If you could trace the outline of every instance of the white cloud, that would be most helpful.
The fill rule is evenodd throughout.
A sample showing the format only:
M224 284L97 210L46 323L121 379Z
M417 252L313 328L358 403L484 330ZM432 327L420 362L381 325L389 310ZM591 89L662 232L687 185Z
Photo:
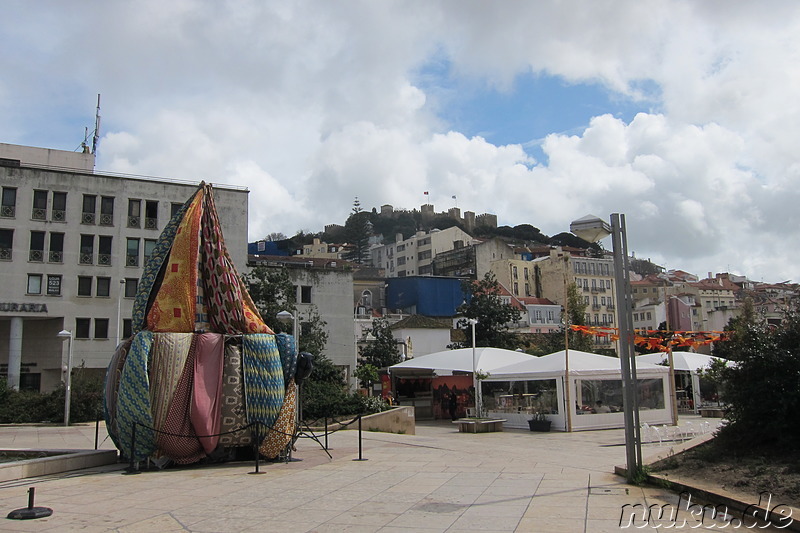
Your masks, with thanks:
M326 223L343 223L357 195L366 209L388 203L407 208L418 206L426 189L438 209L447 209L456 194L461 210L497 213L502 224L532 223L551 235L568 229L570 220L588 213L626 212L633 251L697 273L724 270L776 279L794 278L800 254L785 244L798 238L797 185L800 169L794 147L800 128L800 5L786 1L750 3L669 1L488 3L479 1L407 2L248 1L223 3L195 0L162 3L146 0L135 4L103 3L84 9L52 1L47 9L31 11L22 4L6 5L0 27L0 70L15 75L0 78L0 141L68 149L77 148L91 119L95 93L103 94L103 126L98 169L245 185L251 190L250 236L320 229ZM442 127L450 118L437 116L431 97L412 81L417 70L436 58L445 58L455 76L470 76L488 86L511 90L516 75L529 72L559 76L568 83L601 83L620 98L641 99L654 109L627 122L601 112L573 136L552 133L541 144L547 162L539 164L518 145L496 146L481 138Z

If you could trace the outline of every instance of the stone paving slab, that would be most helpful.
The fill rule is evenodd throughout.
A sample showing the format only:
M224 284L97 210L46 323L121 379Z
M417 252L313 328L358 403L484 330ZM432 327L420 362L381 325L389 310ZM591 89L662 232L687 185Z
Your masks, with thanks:
M641 510L649 506L676 505L679 496L659 488L630 486L612 471L625 459L622 429L572 433L537 433L515 430L493 433L464 434L450 424L418 423L415 436L368 432L362 433L362 461L358 461L358 431L342 431L329 436L331 460L313 440L300 440L292 462L261 464L257 475L252 462L143 472L137 475L124 475L120 465L0 484L0 510L4 513L27 505L27 487L36 487L36 505L53 508L52 517L27 521L0 519L0 531L99 531L136 532L154 531L229 532L233 531L426 533L443 532L588 532L620 531L620 519L632 529L659 531L718 529L721 524L684 519L641 522ZM40 426L0 427L0 447L94 448L94 425L59 428ZM670 443L646 446L649 453L667 453ZM114 448L103 432L101 448Z

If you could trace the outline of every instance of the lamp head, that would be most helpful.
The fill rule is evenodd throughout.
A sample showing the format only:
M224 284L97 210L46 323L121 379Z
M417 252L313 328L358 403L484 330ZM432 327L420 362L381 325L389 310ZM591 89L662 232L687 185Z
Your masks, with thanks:
M608 223L596 216L592 215L587 215L570 223L570 231L578 237L588 242L595 243L611 234L611 227Z
M57 337L61 338L62 340L71 339L72 335L71 331L65 330L61 330L58 334L57 332Z
M276 317L277 319L285 322L289 321L290 322L294 320L294 315L290 312L284 310L277 313Z

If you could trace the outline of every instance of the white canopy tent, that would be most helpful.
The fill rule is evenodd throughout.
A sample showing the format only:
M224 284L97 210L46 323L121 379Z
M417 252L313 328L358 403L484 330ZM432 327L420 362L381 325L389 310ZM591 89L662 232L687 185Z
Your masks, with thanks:
M699 370L710 367L712 361L724 359L692 352L672 351L673 361L673 367L676 372L684 372L690 375L692 390L692 407L695 412L698 412L702 402L700 386ZM668 365L668 353L653 353L638 356L636 357L637 365L641 362L655 364Z
M441 375L455 371L473 373L473 348L462 348L454 350L447 350L418 357L390 366L389 371L393 373L407 370L418 369L435 371ZM477 363L475 368L480 371L490 373L496 369L533 358L525 353L490 347L479 347L474 349Z
M508 427L527 428L531 414L542 406L521 405L515 398L517 394L528 402L535 401L538 393L526 393L537 388L532 382L548 381L554 383L556 391L556 405L547 415L555 429L572 430L606 429L624 427L624 418L621 402L622 381L620 360L616 358L574 350L564 350L541 357L535 357L503 367L496 368L484 382L489 383L509 382L508 391L493 392L498 399L512 402L493 402L495 409L487 409L489 415L506 419ZM669 397L669 370L665 367L637 360L637 377L639 381L640 407L640 421L654 424L671 423L671 403L663 400ZM565 417L565 404L564 385L568 375L572 402L571 417ZM597 400L602 400L611 412L591 412Z

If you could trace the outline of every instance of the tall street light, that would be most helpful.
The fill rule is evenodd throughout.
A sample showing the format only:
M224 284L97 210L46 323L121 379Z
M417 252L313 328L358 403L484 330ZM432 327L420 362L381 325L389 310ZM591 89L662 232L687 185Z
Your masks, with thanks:
M638 393L633 336L632 303L630 285L625 216L614 212L611 216L611 225L593 215L588 215L572 222L569 230L577 236L589 242L596 242L611 234L612 238L617 307L619 311L619 353L623 384L623 401L627 471L628 482L632 481L635 474L640 471L642 462L639 422Z
M64 341L69 341L69 345L67 361L64 380L65 384L65 395L64 418L64 425L68 427L70 416L71 388L71 376L73 357L73 335L71 331L63 330L56 335Z
M474 318L470 318L467 322L471 325L472 341L472 359L473 381L473 385L475 393L475 408L477 417L481 417L481 407L479 385L477 377L477 367L476 344L476 327L478 320Z
M292 325L292 334L294 338L295 344L295 355L299 354L299 347L298 328L297 319L296 315L288 311L284 310L277 313L276 318L281 321L287 323L291 321Z

